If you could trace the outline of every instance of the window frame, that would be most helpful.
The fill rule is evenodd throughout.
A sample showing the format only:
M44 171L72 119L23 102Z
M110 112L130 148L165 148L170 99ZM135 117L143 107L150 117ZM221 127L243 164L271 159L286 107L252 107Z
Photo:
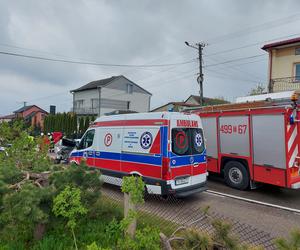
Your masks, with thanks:
M88 130L87 130L81 139L77 148L79 150L83 150L91 147L91 145L92 147L95 139L95 129L90 129ZM90 132L93 132L93 135L92 144L88 146L84 145L86 144L86 141L85 141L87 137Z
M171 131L171 149L172 153L178 156L185 156L198 155L202 154L205 150L205 145L203 129L201 128L191 128L177 127L173 127ZM178 130L177 131L181 130L186 134L188 141L187 140L188 146L188 147L186 151L182 154L177 153L174 146L175 140L173 132L174 130ZM201 146L202 150L200 151L197 150L195 145L194 134L197 129L200 132L202 140L202 142Z
M79 99L81 100L75 100L75 108L83 108L84 106L84 99ZM80 104L82 105L79 105Z
M300 55L300 47L296 47L295 50L295 55Z
M99 108L99 98L92 98L91 101L91 105L92 109L95 109ZM94 105L95 102L97 105Z
M294 73L295 81L298 81L296 82L300 81L300 61L299 63L295 63L294 66ZM299 68L299 75L297 75L297 65Z
M127 94L133 94L133 84L127 83Z

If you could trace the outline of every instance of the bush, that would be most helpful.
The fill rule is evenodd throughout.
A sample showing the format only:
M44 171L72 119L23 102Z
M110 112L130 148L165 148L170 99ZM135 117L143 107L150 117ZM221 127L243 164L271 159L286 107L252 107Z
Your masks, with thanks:
M278 250L296 250L300 249L300 230L298 229L292 231L289 238L288 239L280 238L276 239L275 242L276 247L277 245Z
M189 249L208 250L213 249L213 241L211 237L206 233L197 231L194 229L188 229L190 230L186 230L183 234L184 240L184 245L183 243L184 249Z

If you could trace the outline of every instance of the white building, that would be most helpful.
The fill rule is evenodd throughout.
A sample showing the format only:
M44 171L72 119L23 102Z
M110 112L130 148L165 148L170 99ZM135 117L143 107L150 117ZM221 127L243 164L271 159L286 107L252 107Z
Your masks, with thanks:
M76 89L70 91L73 95L73 111L79 115L102 115L116 111L124 111L147 112L150 110L150 101L152 94L138 85L128 79L122 75L118 76L114 76L105 79L94 81Z
M236 99L236 103L241 103L252 102L263 101L272 100L279 101L283 101L285 100L290 101L291 96L297 92L295 91L284 91L286 92L269 93L265 94L253 95L241 97L237 97Z

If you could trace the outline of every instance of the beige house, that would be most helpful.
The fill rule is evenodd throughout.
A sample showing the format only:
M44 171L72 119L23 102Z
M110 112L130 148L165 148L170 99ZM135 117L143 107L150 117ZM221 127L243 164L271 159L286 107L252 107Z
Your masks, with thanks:
M261 48L269 53L269 83L268 88L269 92L277 92L293 90L300 90L300 37L296 38L273 43L267 44Z

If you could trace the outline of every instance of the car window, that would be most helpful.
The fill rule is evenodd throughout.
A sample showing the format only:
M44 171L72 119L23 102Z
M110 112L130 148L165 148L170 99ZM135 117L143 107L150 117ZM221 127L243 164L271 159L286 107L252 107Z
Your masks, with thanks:
M190 146L189 137L189 132L187 128L176 128L172 129L172 152L178 155L189 155L190 153L190 149L189 144Z
M203 130L198 128L194 129L190 129L191 135L192 153L195 154L200 154L204 151L205 147L204 143Z
M172 152L178 155L186 155L201 154L204 150L205 148L202 129L198 128L173 128L172 131Z
M95 130L93 129L88 131L87 131L81 140L77 149L84 149L92 146L94 138Z

